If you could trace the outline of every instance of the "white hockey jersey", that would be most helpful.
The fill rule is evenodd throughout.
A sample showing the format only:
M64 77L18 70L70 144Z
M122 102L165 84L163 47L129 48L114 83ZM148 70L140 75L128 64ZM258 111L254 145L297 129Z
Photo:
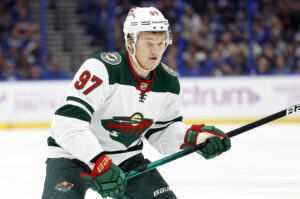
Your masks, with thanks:
M180 146L184 141L185 133L188 127L183 124L181 113L181 106L180 87L178 78L174 72L162 63L152 72L150 80L146 81L140 79L135 73L131 65L127 52L125 50L118 52L107 53L105 52L99 53L88 59L81 66L68 89L68 94L64 103L55 113L51 127L51 135L48 139L48 158L76 158L88 164L97 155L101 152L108 154L117 165L136 154L141 153L143 146L143 138L147 139L153 147L163 154L170 154L179 151Z

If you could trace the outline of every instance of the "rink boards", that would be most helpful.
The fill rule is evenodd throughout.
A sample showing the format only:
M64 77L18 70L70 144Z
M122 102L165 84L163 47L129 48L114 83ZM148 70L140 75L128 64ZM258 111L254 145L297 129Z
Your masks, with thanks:
M194 123L247 123L253 121L294 105L300 103L300 80L299 76L265 76L261 77L233 77L211 78L180 78L184 120L187 124ZM49 127L51 119L56 109L63 103L66 93L66 88L70 85L70 81L23 81L19 82L0 82L0 128L38 128ZM278 120L278 122L300 122L300 113Z

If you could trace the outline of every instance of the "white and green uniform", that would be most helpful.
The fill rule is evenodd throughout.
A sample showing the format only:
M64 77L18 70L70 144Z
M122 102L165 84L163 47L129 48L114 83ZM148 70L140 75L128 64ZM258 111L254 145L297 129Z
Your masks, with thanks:
M182 123L181 108L180 87L178 78L174 72L162 63L152 72L149 80L145 81L139 78L133 70L127 52L124 50L119 52L105 53L106 52L99 53L86 60L78 71L68 89L68 94L63 106L56 111L52 122L51 131L51 135L48 139L49 148L48 153L48 158L66 158L77 159L87 164L97 155L101 152L108 154L117 165L129 158L141 152L143 146L142 139L143 137L147 138L151 145L157 149L161 154L170 154L179 151L180 146L183 142L187 127Z

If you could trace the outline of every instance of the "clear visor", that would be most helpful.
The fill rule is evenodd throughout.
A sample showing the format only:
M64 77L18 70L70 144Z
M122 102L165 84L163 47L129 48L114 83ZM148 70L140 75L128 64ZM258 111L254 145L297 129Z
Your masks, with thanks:
M139 39L136 43L136 45L141 45L149 47L156 46L161 47L165 47L168 43L168 41L166 39L162 40L157 40L143 39Z

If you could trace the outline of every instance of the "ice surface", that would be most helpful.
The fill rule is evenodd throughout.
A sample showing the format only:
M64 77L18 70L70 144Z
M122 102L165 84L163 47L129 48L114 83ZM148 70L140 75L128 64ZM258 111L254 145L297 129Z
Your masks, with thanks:
M174 191L179 199L199 199L197 198L209 199L300 199L300 124L292 124L276 123L262 126L240 135L236 137L232 138L232 149L224 155L211 160L206 160L197 154L192 154L162 166L159 169ZM49 129L37 129L31 130L27 129L25 130L0 130L0 156L1 160L0 167L0 199L32 199L41 197L45 175L46 145ZM156 160L163 157L159 154L146 143L145 144L144 155L152 160ZM242 125L240 123L235 125L215 125L226 131L232 130ZM86 195L86 199L97 199L101 198L96 192L89 190Z

